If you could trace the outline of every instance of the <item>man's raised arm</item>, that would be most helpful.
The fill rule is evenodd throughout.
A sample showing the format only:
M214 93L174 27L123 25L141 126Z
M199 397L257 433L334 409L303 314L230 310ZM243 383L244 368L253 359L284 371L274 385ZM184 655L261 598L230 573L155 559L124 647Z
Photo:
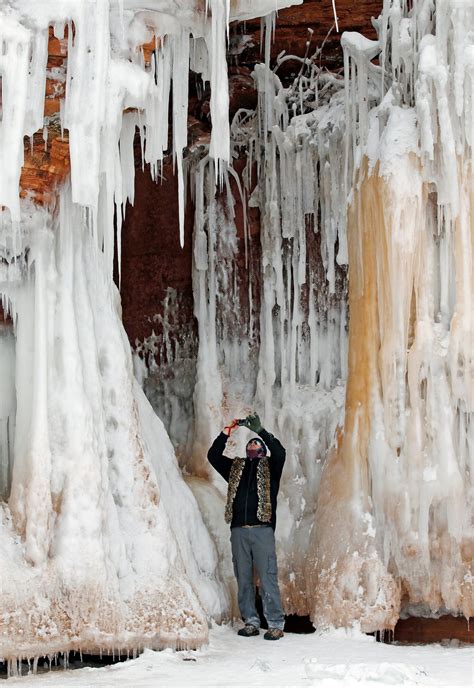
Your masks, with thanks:
M271 455L271 463L276 462L282 471L286 456L286 451L278 439L272 434L263 428L262 428L258 433L267 446L270 451Z
M228 437L229 437L233 429L237 428L237 420L233 420L216 438L213 443L208 452L207 457L214 469L218 471L221 476L228 482L232 461L231 459L223 455Z

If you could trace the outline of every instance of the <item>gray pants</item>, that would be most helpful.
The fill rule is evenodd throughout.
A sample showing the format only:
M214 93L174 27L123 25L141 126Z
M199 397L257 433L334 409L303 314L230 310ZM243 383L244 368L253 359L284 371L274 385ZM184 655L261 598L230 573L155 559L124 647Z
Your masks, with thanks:
M231 540L234 571L238 585L238 602L241 615L245 623L260 627L260 620L255 605L255 590L253 580L253 568L254 564L258 573L262 589L262 595L263 611L269 627L283 630L284 624L284 616L281 603L278 581L274 531L271 527L258 527L252 528L236 527L231 529Z

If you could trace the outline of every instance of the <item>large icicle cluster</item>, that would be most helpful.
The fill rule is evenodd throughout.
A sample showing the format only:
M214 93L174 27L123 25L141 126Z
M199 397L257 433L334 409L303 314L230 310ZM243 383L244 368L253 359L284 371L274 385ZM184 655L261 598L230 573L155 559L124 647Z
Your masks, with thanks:
M119 209L117 216L119 224L126 202L133 199L133 165L128 164L132 151L134 126L140 126L144 140L144 157L156 176L168 144L168 104L172 92L173 152L176 159L180 186L180 218L182 227L184 204L182 157L187 141L188 74L190 67L212 84L211 115L212 119L211 154L219 166L229 161L228 93L225 48L229 21L259 15L277 7L299 2L264 0L252 4L246 0L191 0L135 2L131 0L104 0L100 2L5 0L0 8L0 39L4 48L0 57L3 99L2 103L0 181L0 203L10 208L13 220L18 221L20 216L18 185L23 158L23 137L42 129L49 25L53 26L55 35L61 37L68 31L68 62L66 92L61 118L62 125L69 130L72 200L89 209L95 229L111 262L114 243L114 202ZM154 40L156 48L151 70L144 70L142 44ZM125 108L136 109L136 116L122 118Z
M211 149L217 176L222 174L229 160L228 101L225 50L229 20L254 16L275 8L275 0L215 0L83 1L4 0L0 5L0 239L0 292L4 312L13 320L13 330L3 323L0 335L0 472L2 501L0 505L0 657L7 658L47 655L71 649L134 650L141 646L194 645L206 640L208 617L219 619L228 613L230 600L221 579L216 550L202 519L194 497L181 478L169 437L133 378L131 354L121 322L118 293L112 281L115 229L120 253L120 227L126 202L134 198L134 137L137 126L141 134L144 158L157 178L168 143L169 100L172 95L172 147L179 175L181 226L184 206L183 151L187 144L188 74L190 67L212 84L211 114L213 122ZM69 131L71 178L55 208L41 210L18 198L25 137L42 129L49 28L68 41L66 93L60 112L61 126ZM155 47L151 68L145 66L141 44L152 41Z
M474 9L465 3L387 1L376 25L379 37L375 42L355 33L344 33L345 83L318 70L317 61L304 58L299 77L290 88L284 88L267 61L254 70L259 99L257 112L238 112L232 129L234 149L249 156L245 178L249 204L260 208L261 237L258 261L241 258L231 196L215 194L214 169L205 158L195 169L194 300L200 332L195 391L195 444L188 466L198 475L206 474L205 449L225 420L257 407L269 429L283 437L289 455L282 480L277 534L282 588L287 612L309 613L318 624L350 624L357 620L365 631L393 627L400 614L472 613L473 509L472 229L473 181L472 173ZM230 454L242 451L246 433L240 429ZM270 16L265 22L268 38L273 23ZM349 263L349 296L344 268ZM219 498L209 490L207 500ZM349 340L346 330L350 310Z

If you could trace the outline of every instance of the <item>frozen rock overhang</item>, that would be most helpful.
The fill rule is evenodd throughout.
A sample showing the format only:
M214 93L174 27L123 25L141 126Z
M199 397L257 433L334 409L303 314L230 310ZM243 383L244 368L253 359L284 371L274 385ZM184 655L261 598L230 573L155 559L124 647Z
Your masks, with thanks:
M7 0L0 9L0 38L4 47L0 60L3 88L0 173L0 204L7 206L15 220L19 219L18 183L23 159L23 136L30 136L43 127L43 97L45 88L48 27L54 26L55 35L62 36L68 27L68 66L64 105L61 114L61 125L69 130L70 144L72 193L74 201L88 207L97 215L102 174L113 167L122 128L122 110L132 108L142 112L140 124L146 142L145 161L151 163L153 175L168 147L168 114L170 87L173 95L173 153L177 162L179 180L181 241L183 241L184 189L182 158L186 144L188 81L185 77L191 67L211 84L211 109L212 127L210 155L217 161L217 171L229 162L228 84L227 79L226 46L229 20L252 17L296 3L286 2L257 2L218 0L187 2L121 2L79 3L67 0L55 3ZM155 42L155 59L151 70L144 69L140 46L151 39ZM123 190L133 188L133 181L115 179L105 193L120 202ZM134 130L136 122L128 122Z
M206 13L207 9L213 7L213 0L142 0L123 0L123 9L148 10L169 15L182 21L194 23L196 17ZM301 4L304 0L219 0L227 13L229 21L243 21L253 19L284 8Z

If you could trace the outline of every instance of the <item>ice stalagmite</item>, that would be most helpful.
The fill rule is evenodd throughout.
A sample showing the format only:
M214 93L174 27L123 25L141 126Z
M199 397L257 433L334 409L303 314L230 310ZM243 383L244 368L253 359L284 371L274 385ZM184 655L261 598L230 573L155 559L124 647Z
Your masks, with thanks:
M223 64L228 22L233 18L256 16L269 2L211 2L208 9L202 2L108 2L4 0L0 7L0 292L3 310L12 321L0 331L0 369L2 376L0 407L0 547L0 657L5 659L48 655L73 649L133 651L143 646L195 646L207 640L208 618L222 619L229 611L229 598L220 576L216 550L201 517L194 497L183 481L168 436L133 377L131 353L121 322L119 295L112 279L114 243L120 248L120 228L125 205L134 195L134 139L137 126L142 136L143 155L156 178L168 144L169 89L173 92L173 150L181 182L183 150L186 146L188 69L195 42L201 47L201 69L217 91L211 105L215 166L228 163L226 73ZM45 210L19 199L19 181L23 158L23 138L42 128L48 36L50 26L59 37L67 33L68 54L65 98L61 107L61 126L69 131L71 179L60 192L57 202ZM145 66L141 46L150 40L155 48L151 69ZM180 184L181 217L184 204L184 182Z

